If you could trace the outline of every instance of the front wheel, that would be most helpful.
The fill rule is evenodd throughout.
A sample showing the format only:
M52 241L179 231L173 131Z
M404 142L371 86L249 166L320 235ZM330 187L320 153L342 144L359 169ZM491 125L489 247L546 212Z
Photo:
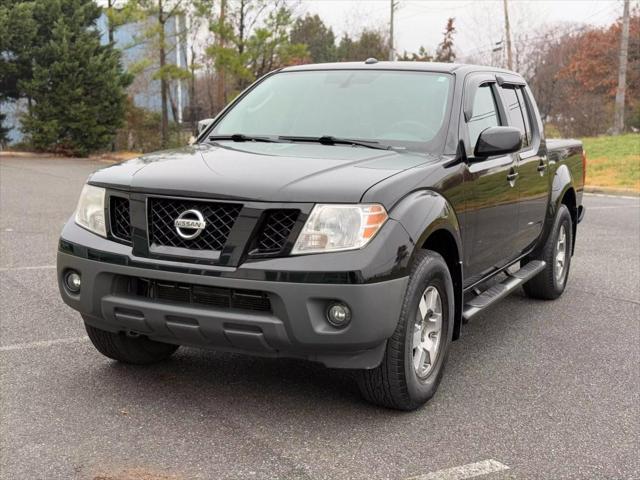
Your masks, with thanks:
M421 406L434 395L442 376L450 342L452 338L454 312L452 279L446 263L438 253L426 250L418 253L413 265L399 320L395 332L387 343L385 354L381 363L376 369L358 371L358 384L361 392L365 399L374 404L400 410L412 410Z
M542 271L522 286L525 292L531 298L551 300L559 297L564 291L567 282L572 254L573 236L572 220L568 208L562 203L559 208L552 228L542 250L536 260L545 260L546 266Z

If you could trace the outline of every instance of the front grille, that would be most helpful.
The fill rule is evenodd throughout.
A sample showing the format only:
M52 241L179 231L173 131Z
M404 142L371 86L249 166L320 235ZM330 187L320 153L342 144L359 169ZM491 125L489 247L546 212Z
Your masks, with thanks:
M149 235L151 246L165 246L196 250L210 250L219 251L223 248L242 207L238 204L205 202L186 200L154 198L149 198ZM194 239L185 239L178 235L174 222L184 211L195 209L201 212L206 223L204 230Z
M257 253L265 254L272 253L280 253L285 246L299 214L299 210L271 210L268 213L262 228L257 239Z
M119 239L130 243L132 238L131 227L130 208L129 199L127 198L115 196L110 196L110 219L111 235Z
M148 299L168 302L207 306L219 308L257 311L262 312L271 312L271 305L269 297L264 292L250 290L234 289L168 282L130 277L124 277L128 279L128 293L143 297Z

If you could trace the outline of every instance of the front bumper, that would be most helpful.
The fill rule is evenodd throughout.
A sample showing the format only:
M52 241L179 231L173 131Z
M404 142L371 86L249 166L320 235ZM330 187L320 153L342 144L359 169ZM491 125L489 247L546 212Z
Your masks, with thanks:
M391 275L380 281L345 283L317 283L314 279L323 278L328 281L332 275L312 275L319 272L308 271L302 276L258 274L252 268L250 276L240 268L159 268L170 264L146 263L146 259L104 252L110 243L117 249L126 248L86 232L70 222L65 228L61 245L68 245L58 252L57 267L60 292L65 303L81 313L85 321L95 327L109 331L142 334L157 341L258 355L301 358L320 362L331 368L375 368L382 359L387 340L393 333L397 324L408 277ZM116 287L121 277L132 277L167 282L263 292L269 297L271 312L232 309L154 300L123 292ZM352 309L352 321L343 330L332 327L325 319L327 305L335 301L345 302ZM391 228L380 238L378 248L407 241L403 229ZM63 279L68 270L79 271L82 281L81 293L73 295L64 285ZM308 262L311 268L321 255L285 259L290 265ZM363 251L346 254L326 254L327 257L340 256L343 262L356 259L364 262ZM102 249L94 250L86 246L87 241ZM326 258L327 263L335 262L336 258ZM375 253L376 245L372 249L365 257ZM302 281L282 281L296 277Z

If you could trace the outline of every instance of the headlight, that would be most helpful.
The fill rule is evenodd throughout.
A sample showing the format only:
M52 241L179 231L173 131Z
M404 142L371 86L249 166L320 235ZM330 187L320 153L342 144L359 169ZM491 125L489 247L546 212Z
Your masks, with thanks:
M105 207L105 190L106 189L86 184L82 190L76 211L75 220L77 224L93 232L102 236L106 236Z
M292 250L292 254L317 253L357 249L363 247L372 239L388 218L387 213L383 206L375 204L351 205L318 204L313 209Z

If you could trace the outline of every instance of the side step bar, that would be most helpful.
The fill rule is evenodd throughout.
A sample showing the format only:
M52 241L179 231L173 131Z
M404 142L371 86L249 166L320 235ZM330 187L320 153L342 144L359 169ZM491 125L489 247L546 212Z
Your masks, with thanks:
M506 296L518 287L533 277L545 268L546 264L544 261L531 261L517 271L512 273L507 273L507 278L500 283L498 283L471 299L464 305L463 314L463 319L468 320L475 315L494 303Z

